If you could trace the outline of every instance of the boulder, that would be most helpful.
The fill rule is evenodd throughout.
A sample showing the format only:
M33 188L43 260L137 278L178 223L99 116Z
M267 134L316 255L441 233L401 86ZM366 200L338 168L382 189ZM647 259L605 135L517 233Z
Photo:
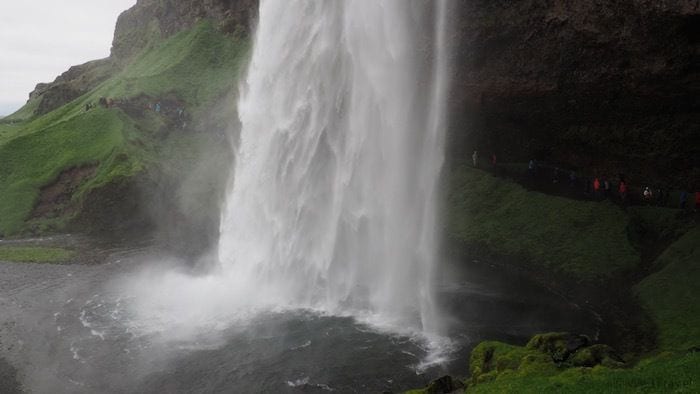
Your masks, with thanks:
M551 356L552 360L559 363L567 360L570 355L579 349L588 346L591 341L586 335L579 335L563 332L565 333L549 333L536 335L529 341L526 347L529 349L536 349Z

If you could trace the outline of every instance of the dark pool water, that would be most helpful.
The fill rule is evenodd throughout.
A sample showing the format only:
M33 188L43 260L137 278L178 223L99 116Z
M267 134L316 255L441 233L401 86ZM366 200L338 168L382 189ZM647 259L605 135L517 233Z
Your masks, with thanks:
M0 356L17 368L20 382L28 390L39 393L216 393L385 392L420 387L442 374L465 375L468 371L468 354L475 344L484 339L494 339L522 343L533 334L544 331L565 330L595 335L598 323L594 314L531 283L525 278L482 263L473 263L443 267L439 286L439 304L448 318L449 346L441 347L444 362L428 365L436 350L426 339L383 332L349 317L330 316L302 310L259 313L243 322L233 323L182 338L170 337L167 331L143 333L135 329L127 308L131 297L108 284L161 257L152 250L140 248L136 250L114 250L102 265L52 265L0 263Z

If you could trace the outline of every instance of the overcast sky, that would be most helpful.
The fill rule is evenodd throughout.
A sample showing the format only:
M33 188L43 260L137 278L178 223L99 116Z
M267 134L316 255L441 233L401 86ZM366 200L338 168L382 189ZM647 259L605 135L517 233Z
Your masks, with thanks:
M135 0L0 0L0 116L9 114L20 108L27 100L29 92L40 82L49 82L73 65L81 64L87 61L107 57L109 53L115 24L119 14L136 3Z

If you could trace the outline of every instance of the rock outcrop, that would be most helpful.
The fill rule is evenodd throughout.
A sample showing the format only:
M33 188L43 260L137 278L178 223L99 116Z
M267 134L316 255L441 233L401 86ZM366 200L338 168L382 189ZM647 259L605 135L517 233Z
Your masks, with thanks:
M50 83L39 83L29 95L29 100L39 100L34 115L43 115L81 96L94 88L151 45L174 34L191 27L200 20L207 19L214 21L221 30L232 35L247 36L251 33L257 10L258 0L207 0L203 1L147 0L140 0L134 6L120 15L117 21L110 57L104 59L88 62L82 65L74 66Z
M60 75L51 83L41 83L37 85L35 89L29 96L30 100L35 99L40 100L36 110L35 115L41 115L49 112L69 102L93 89L102 82L109 77L110 74L116 70L116 66L110 57L105 59L91 61L81 65L70 67L69 70Z
M125 62L142 51L156 40L165 38L191 27L197 22L203 19L213 20L224 32L246 36L252 32L253 24L257 14L258 0L207 0L201 1L153 0L139 0L136 5L120 15L117 21L111 53L111 57L118 62Z

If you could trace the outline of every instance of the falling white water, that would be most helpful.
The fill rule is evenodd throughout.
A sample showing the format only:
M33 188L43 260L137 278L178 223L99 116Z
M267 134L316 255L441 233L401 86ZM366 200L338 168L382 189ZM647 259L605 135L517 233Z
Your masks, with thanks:
M428 332L437 332L439 320L434 306L432 286L437 247L437 183L443 159L444 102L447 88L444 32L445 0L436 3L395 0L363 1L261 0L257 37L238 108L242 129L237 157L222 219L219 252L222 269L218 274L229 281L224 285L237 288L231 303L312 308L334 313L347 313L375 317L391 327L411 327ZM415 12L436 14L433 56L420 45L422 19Z

